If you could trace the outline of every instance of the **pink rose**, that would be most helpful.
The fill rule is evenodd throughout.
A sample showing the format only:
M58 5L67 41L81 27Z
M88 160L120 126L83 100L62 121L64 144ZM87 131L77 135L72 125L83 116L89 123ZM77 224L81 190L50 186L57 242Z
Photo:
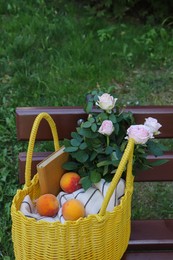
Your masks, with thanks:
M134 125L130 126L127 130L127 133L128 137L126 137L126 139L131 138L133 138L136 144L144 144L151 138L153 138L153 134L151 133L149 128L147 126L140 124L142 125Z
M114 130L114 129L112 121L108 120L104 120L102 123L102 124L99 129L98 132L104 135L110 136Z
M115 104L117 100L117 98L115 98L109 94L107 93L106 93L102 94L102 95L98 97L98 102L97 100L96 105L100 107L101 109L105 110L109 113L115 106Z
M158 123L157 119L150 117L149 117L145 119L145 121L144 125L148 127L150 129L151 133L155 134L156 135L160 134L160 131L158 131L159 129L162 125L159 123Z

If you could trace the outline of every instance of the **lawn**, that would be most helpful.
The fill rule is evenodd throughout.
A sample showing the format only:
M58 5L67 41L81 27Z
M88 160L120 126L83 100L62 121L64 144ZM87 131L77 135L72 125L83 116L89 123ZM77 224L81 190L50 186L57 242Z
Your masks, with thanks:
M33 1L11 0L7 1L2 0L0 4L0 90L0 138L1 146L0 167L1 171L0 178L0 259L6 260L14 259L11 240L11 226L10 207L12 199L18 187L18 169L17 156L20 151L25 151L27 146L18 142L16 137L15 120L15 107L20 106L40 106L83 105L86 92L99 86L105 91L110 87L123 104L142 105L150 104L157 105L167 105L172 104L173 91L172 87L173 79L173 32L172 27L165 23L156 24L142 23L131 17L121 20L110 19L104 16L93 16L84 5L70 1L45 1L41 0ZM171 217L173 213L173 205L171 199L173 195L173 184L163 185L157 183L151 186L145 185L135 190L133 205L133 218L139 217L143 218L156 217ZM150 197L146 199L151 206L146 209L145 202L141 204L141 190L150 191ZM156 207L156 201L162 193L164 199L160 199Z

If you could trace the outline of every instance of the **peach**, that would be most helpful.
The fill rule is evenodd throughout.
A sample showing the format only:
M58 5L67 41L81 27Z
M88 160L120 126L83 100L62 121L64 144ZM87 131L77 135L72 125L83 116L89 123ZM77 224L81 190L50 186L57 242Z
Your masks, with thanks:
M76 199L71 199L67 201L62 205L62 213L65 220L71 220L73 221L85 216L85 210L84 206L81 201L80 201Z
M60 186L63 191L69 193L71 193L81 188L82 187L80 183L79 184L80 180L80 176L75 172L68 172L64 174L63 174L60 180Z
M43 194L45 195L41 195L36 201L36 207L37 211L41 216L45 216L52 217L56 215L59 209L59 204L57 199L55 195L51 194Z

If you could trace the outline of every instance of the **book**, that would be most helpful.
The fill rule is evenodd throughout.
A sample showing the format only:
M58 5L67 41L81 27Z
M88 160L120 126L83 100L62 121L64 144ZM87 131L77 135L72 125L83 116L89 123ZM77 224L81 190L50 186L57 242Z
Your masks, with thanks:
M69 156L67 152L64 152L65 147L63 145L60 149L54 152L49 156L47 157L38 164L37 165L37 169L40 187L41 193L41 195L49 193L54 194L56 197L59 192L60 190L60 180L62 176L65 172L66 170L62 167L64 163L68 161L68 158Z

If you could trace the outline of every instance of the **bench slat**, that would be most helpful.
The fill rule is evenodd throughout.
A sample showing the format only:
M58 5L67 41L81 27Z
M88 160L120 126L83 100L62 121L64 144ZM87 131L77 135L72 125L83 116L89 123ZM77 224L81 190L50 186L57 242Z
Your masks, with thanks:
M53 118L57 126L58 131L60 139L70 138L70 133L76 129L78 119L86 119L87 116L82 107L21 107L16 109L16 116L17 136L18 140L28 140L33 123L34 120L37 115L42 112L46 112L50 114ZM137 124L144 123L145 118L149 117L149 116L157 118L158 120L163 126L161 129L161 133L158 138L169 138L173 137L173 123L167 123L173 121L173 106L136 106L132 107L132 106L126 108L127 111L131 111L134 115ZM37 140L52 140L52 136L49 128L47 123L44 119L40 125L37 137Z
M33 178L33 176L37 173L37 169L36 168L37 164L43 160L44 159L52 153L50 152L34 152L33 155L32 159L31 172L31 178ZM18 154L20 155L18 157L19 171L19 182L20 184L24 184L25 182L25 172L26 156L26 152L22 152Z
M173 219L162 219L160 220L133 220L131 225L131 235L128 248L129 251L156 250L173 250Z
M161 159L168 159L169 161L168 163L158 166L156 166L150 169L145 171L140 171L135 178L135 181L141 182L154 181L172 181L173 179L173 171L169 170L173 168L173 153L169 152L171 153L167 153L162 156L156 158L156 160ZM33 155L31 171L31 176L33 177L36 172L36 165L51 153L52 152L35 152ZM26 153L24 152L19 154L19 180L20 184L24 184L24 177L26 158ZM150 155L150 159L152 160L156 157Z
M147 157L152 161L155 160L165 159L170 161L162 165L158 166L156 166L148 170L138 172L136 175L135 181L141 182L164 181L173 181L173 170L172 172L173 166L173 152L172 151L168 152L165 152L163 156L156 157L152 155Z
M173 259L173 251L168 251L164 252L161 251L157 252L129 252L125 253L122 259L120 260L169 260Z
M17 136L18 140L28 140L29 138L33 123L35 118L38 114L42 112L46 112L51 115L56 124L58 132L59 139L61 140L65 138L70 138L71 136L71 132L76 130L75 129L77 125L78 118L79 119L86 119L87 115L86 114L82 108L75 107L59 107L55 108L47 107L49 108L44 107L38 108L31 107L29 108L17 108L16 111L16 116ZM38 131L36 138L38 140L52 140L52 136L50 128L45 120L42 120L40 125Z

